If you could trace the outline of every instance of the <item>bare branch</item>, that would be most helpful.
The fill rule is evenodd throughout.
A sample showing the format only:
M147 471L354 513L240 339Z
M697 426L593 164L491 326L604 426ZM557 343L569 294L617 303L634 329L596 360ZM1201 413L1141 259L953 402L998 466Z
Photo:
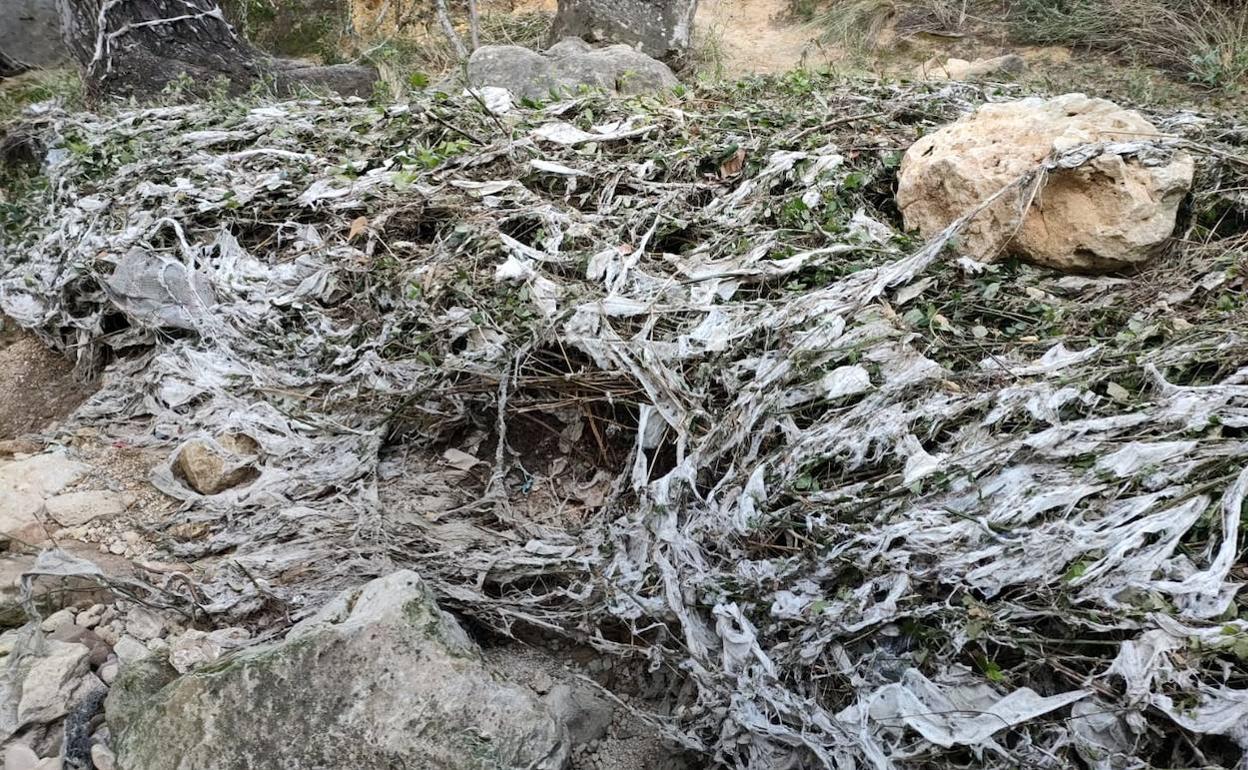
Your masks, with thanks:
M461 39L455 29L450 19L446 4L446 0L434 0L435 9L438 21L444 33L455 49L460 59L467 59L468 53Z

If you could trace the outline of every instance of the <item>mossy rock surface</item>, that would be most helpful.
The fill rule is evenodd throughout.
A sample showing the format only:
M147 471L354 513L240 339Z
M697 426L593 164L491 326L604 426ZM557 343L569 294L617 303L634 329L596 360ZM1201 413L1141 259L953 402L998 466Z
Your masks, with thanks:
M471 770L490 768L562 768L569 752L566 729L531 691L502 681L485 668L475 647L455 621L438 608L414 573L400 572L342 595L312 619L294 627L283 642L229 656L150 693L150 671L135 675L140 683L123 689L134 696L110 697L110 714L122 715L116 745L120 766L131 770L243 770L313 768L381 768Z

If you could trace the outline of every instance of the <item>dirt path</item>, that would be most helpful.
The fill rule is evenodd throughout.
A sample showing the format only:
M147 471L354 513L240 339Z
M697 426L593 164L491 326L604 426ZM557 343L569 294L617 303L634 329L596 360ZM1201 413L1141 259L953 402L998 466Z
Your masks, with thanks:
M819 30L811 25L798 24L786 19L787 5L786 0L703 0L699 6L695 20L700 45L717 46L720 65L725 76L733 77L754 73L765 74L785 72L800 66L811 68L841 59L841 53L818 43Z

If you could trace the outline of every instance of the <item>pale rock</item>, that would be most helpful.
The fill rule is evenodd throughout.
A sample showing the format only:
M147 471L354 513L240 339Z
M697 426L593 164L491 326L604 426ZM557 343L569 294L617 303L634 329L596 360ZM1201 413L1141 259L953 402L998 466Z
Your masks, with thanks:
M87 465L68 459L63 452L50 452L0 464L0 490L8 487L19 492L28 492L44 497L55 495L83 477L91 469Z
M598 739L606 734L614 714L614 708L611 703L585 686L575 686L567 684L558 684L553 687L544 699L553 712L568 729L570 738L573 744L582 745Z
M110 491L80 491L60 494L46 500L45 504L47 515L63 527L74 527L82 525L99 518L112 518L124 512L127 506L121 495Z
M1016 76L1025 72L1028 66L1023 58L1013 53L1001 56L971 61L958 58L950 58L942 62L936 57L919 66L918 74L920 78L930 80L946 80L971 81Z
M96 770L116 770L116 757L108 747L101 743L95 743L91 749L91 758Z
M106 605L97 603L78 613L74 620L76 624L85 628L94 628L101 622L106 606Z
M476 646L452 617L440 610L417 575L405 570L343 593L316 615L292 628L283 642L238 651L176 680L176 671L155 659L123 668L105 702L119 768L169 767L250 770L258 757L272 756L273 746L281 746L283 767L401 767L461 770L508 767L554 770L566 766L570 753L566 728L530 690L504 681L486 667Z
M157 614L142 607L134 607L127 613L125 627L126 633L141 641L147 641L158 638L165 633L166 621Z
M119 641L123 630L116 621L107 624L103 623L97 625L94 631L103 641L111 647L115 647Z
M993 261L1009 253L1062 271L1095 272L1118 269L1147 261L1166 242L1174 228L1178 207L1191 185L1195 164L1187 153L1175 152L1168 160L1151 163L1106 152L1077 169L1053 171L1033 197L1023 188L1002 196L967 225L959 240L964 254L980 261ZM921 138L908 149L901 164L897 198L907 228L929 237L1038 166L1055 151L1061 152L1086 143L1124 142L1158 136L1158 129L1137 112L1077 93L1049 99L1034 98L985 105L973 114Z
M100 668L97 673L100 679L107 685L112 685L116 678L120 669L120 664L116 657L104 663Z
M92 630L72 624L68 624L60 627L49 634L48 638L67 643L79 643L87 646L90 652L89 663L92 668L99 667L111 654L111 648Z
M170 645L168 641L162 638L156 638L146 641L146 647L151 653L158 656L167 657L170 650Z
M11 629L0 634L0 658L6 657L13 652L22 636L22 629Z
M55 612L43 620L40 625L41 630L46 633L51 634L56 632L64 627L75 625L75 614L71 608L64 608Z
M43 499L38 493L18 491L0 486L0 539L12 541L29 546L42 546L48 542L48 534L40 517L44 509Z
M33 749L22 743L12 743L4 749L4 770L33 770L38 766L40 759Z
M180 673L184 674L198 667L216 660L228 649L238 646L249 638L249 633L243 628L226 628L210 632L194 629L187 630L173 640L170 646L169 660L173 667Z
M539 671L533 675L530 685L534 691L540 694L547 694L554 686L554 681L550 674L543 671Z
M89 650L85 645L46 640L41 655L33 661L22 680L21 693L17 714L18 725L50 722L67 714L74 699L74 693L82 678L89 673Z
M150 656L150 651L142 642L129 635L123 635L113 646L113 650L122 665L127 665Z
M259 444L244 434L227 434L212 440L201 438L188 440L179 451L175 464L175 470L192 490L204 495L214 495L253 480L258 474L253 464Z
M126 554L126 544L121 540L116 540L109 544L108 551L110 554L118 556Z
M34 770L63 770L63 765L62 760L58 757L50 757L41 760L35 766Z

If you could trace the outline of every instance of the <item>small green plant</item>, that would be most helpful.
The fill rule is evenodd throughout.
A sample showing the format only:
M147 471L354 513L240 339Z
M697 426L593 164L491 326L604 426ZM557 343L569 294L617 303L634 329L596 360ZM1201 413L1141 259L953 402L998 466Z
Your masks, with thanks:
M1189 80L1209 88L1226 88L1244 85L1248 77L1248 34L1219 46L1210 45L1189 55L1190 74Z

